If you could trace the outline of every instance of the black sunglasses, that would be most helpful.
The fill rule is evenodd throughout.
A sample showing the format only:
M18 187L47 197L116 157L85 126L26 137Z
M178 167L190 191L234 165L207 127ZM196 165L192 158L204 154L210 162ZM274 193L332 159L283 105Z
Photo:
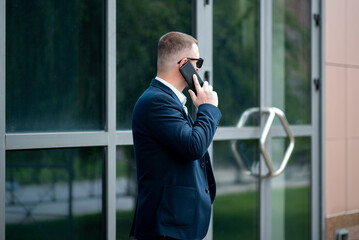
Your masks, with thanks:
M193 60L197 60L196 65L197 68L201 68L203 64L204 60L205 59L199 58L188 58L186 59ZM178 64L184 59L182 59L178 61L177 64Z

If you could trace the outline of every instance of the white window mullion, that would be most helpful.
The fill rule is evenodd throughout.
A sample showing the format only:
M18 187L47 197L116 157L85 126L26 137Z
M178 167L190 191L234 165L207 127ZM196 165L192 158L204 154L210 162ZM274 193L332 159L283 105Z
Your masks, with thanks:
M107 0L105 13L106 22L106 30L105 35L106 47L105 51L106 59L106 113L106 129L108 133L108 143L105 156L105 199L106 199L104 212L106 217L106 233L107 239L116 239L116 165L116 52L116 0Z
M213 81L213 58L212 60L213 52L213 26L212 22L213 14L213 1L196 1L196 18L194 19L196 32L195 34L197 39L199 43L199 48L200 56L205 59L205 63L199 72L200 76L204 79L209 80L210 84L215 85ZM212 214L209 229L205 240L213 240L213 212ZM213 144L210 145L209 151L211 159L213 159Z
M5 57L6 47L5 43L6 35L6 0L0 0L0 239L5 239L5 198L6 194L5 183L5 132L6 123L5 110L5 86L6 61Z

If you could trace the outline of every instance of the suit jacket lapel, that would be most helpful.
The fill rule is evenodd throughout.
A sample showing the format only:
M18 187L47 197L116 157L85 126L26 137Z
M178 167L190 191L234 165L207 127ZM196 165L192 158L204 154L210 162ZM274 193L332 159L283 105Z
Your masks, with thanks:
M151 86L158 88L159 88L165 92L173 97L180 106L182 113L191 125L192 127L193 125L193 121L189 114L186 113L185 109L184 109L182 104L175 93L168 87L167 86L163 84L159 81L155 79L153 79L151 83Z

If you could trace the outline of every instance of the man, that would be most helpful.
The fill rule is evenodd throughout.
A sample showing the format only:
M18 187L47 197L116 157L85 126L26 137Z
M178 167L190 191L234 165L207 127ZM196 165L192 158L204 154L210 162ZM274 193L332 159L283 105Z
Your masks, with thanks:
M153 79L149 87L138 100L133 111L132 125L138 184L138 195L136 211L131 232L136 239L181 239L192 240L203 239L207 233L211 214L211 208L215 195L215 182L209 157L208 148L213 139L221 114L217 107L218 103L217 94L206 81L202 88L198 82L196 76L193 77L196 89L197 95L190 89L189 92L194 104L198 109L195 122L188 114L185 106L186 98L181 92L188 86L178 69L189 60L198 71L203 61L199 56L198 44L197 40L187 34L176 32L169 32L160 38L158 45L157 78Z

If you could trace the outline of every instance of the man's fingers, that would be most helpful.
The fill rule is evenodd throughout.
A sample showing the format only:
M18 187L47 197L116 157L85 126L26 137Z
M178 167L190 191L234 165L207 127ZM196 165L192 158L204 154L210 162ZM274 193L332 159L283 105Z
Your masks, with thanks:
M188 91L193 102L195 101L197 97L195 93L190 89Z
M204 81L203 86L202 84L202 88L198 81L196 74L193 75L193 80L195 88L197 92L197 93L203 89L205 91L213 91L213 86L209 84L209 82L208 81Z
M208 90L209 85L208 81L204 81L202 88L205 90Z
M196 74L193 74L193 80L195 88L197 92L200 90L201 86L199 84Z
M214 106L218 106L218 98L217 94L214 90L213 92L213 87L206 81L204 82L202 88L199 83L196 75L193 75L193 81L197 92L197 96L193 90L189 89L188 91L190 95L195 106L198 107L202 104L208 103L214 105Z

